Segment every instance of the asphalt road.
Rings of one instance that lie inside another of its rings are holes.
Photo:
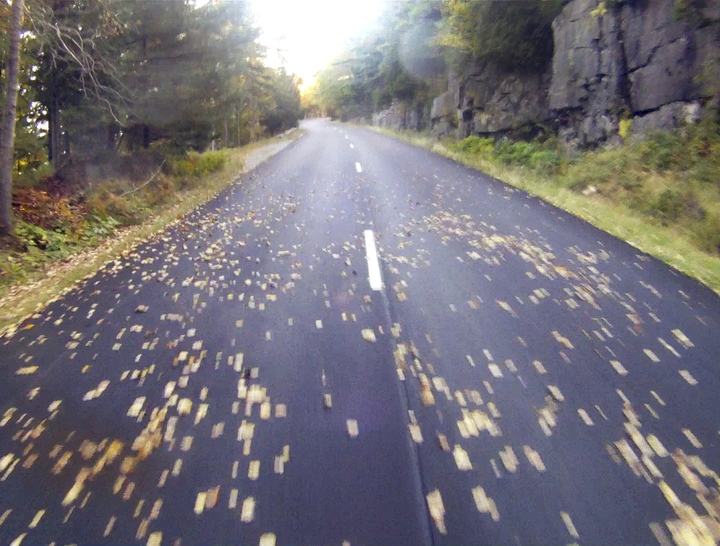
[[[418,148],[366,130],[312,120],[304,136],[162,234],[110,264],[0,342],[0,543],[5,544],[491,545],[624,544],[710,544],[720,539],[720,299],[711,291],[584,222],[489,177]],[[375,245],[380,262],[367,258]],[[381,282],[372,273],[378,262]]]

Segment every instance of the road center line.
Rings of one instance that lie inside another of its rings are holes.
[[[382,288],[382,284],[380,267],[374,234],[372,230],[365,230],[364,233],[366,253],[366,256],[368,264],[368,278],[371,289],[375,291],[380,291]]]
[[[356,170],[358,173],[362,173],[362,168],[359,162],[356,162],[355,164]]]

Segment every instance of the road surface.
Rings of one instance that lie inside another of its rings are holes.
[[[303,137],[163,233],[116,260],[25,323],[0,345],[0,544],[496,545],[619,544],[711,544],[720,538],[720,335],[720,300],[713,292],[622,242],[537,199],[454,162],[371,131],[311,120]]]

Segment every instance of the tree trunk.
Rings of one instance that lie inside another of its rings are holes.
[[[241,117],[240,106],[236,104],[237,131],[237,146],[241,146],[242,145],[241,140]]]
[[[3,108],[2,123],[0,130],[0,235],[6,235],[12,233],[13,228],[12,219],[12,172],[17,99],[19,89],[18,84],[19,57],[22,17],[24,0],[13,0],[11,16],[10,39],[10,47],[7,70],[7,85]]]
[[[51,96],[48,114],[48,133],[47,137],[48,153],[48,158],[52,164],[54,171],[57,171],[61,165],[60,159],[62,154],[60,141],[61,131],[61,127],[59,119],[59,109],[58,100],[56,96],[56,90],[52,82]]]

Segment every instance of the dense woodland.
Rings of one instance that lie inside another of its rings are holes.
[[[18,36],[18,88],[11,164],[3,163],[5,188],[0,229],[10,231],[8,182],[12,177],[16,215],[23,199],[17,191],[31,187],[47,192],[61,187],[67,196],[106,176],[132,175],[127,170],[151,172],[161,164],[167,173],[178,159],[193,153],[238,146],[295,126],[302,113],[295,76],[264,66],[258,28],[254,25],[245,2],[219,0],[199,5],[181,0],[25,0],[12,3],[0,2],[0,60],[4,110],[2,142],[7,149],[10,138],[8,80],[13,78],[13,36]],[[21,19],[11,17],[13,9],[21,15]]]

